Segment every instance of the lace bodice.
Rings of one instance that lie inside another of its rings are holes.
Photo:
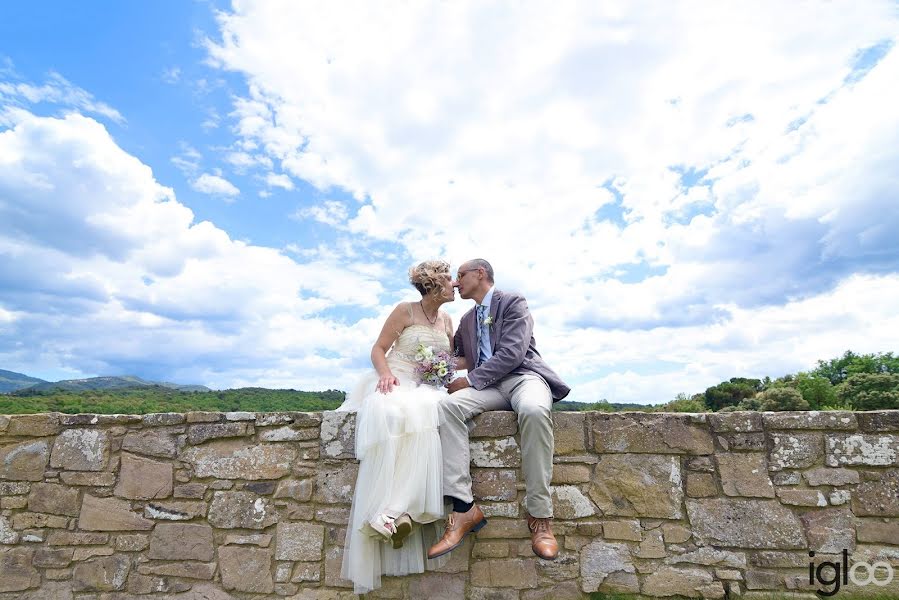
[[[432,347],[436,350],[450,351],[450,345],[449,339],[445,330],[437,329],[421,324],[413,324],[404,329],[387,355],[387,363],[394,375],[399,378],[415,380],[415,372],[416,364],[414,357],[419,343]]]

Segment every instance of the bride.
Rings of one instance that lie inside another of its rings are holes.
[[[356,412],[356,457],[360,462],[344,550],[341,577],[354,582],[354,593],[361,594],[381,587],[381,575],[405,575],[439,567],[446,559],[426,560],[427,549],[440,535],[436,521],[444,517],[442,486],[442,456],[438,430],[440,423],[438,401],[447,394],[445,389],[417,383],[415,355],[420,344],[453,353],[453,325],[448,315],[439,310],[441,305],[455,300],[448,263],[441,261],[426,261],[410,269],[410,282],[422,295],[421,301],[398,304],[387,319],[370,353],[375,372],[363,377],[339,410]]]

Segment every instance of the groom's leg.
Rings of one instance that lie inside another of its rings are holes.
[[[473,502],[473,497],[471,487],[469,438],[468,421],[482,412],[489,410],[509,410],[511,407],[500,391],[491,386],[480,391],[470,387],[465,388],[446,397],[440,402],[441,422],[439,431],[443,457],[443,495],[452,497],[467,503]]]
[[[499,387],[502,392],[508,394],[513,408],[517,414],[521,443],[522,469],[524,473],[526,486],[526,507],[529,514],[536,518],[551,518],[553,514],[550,486],[552,475],[554,440],[552,414],[552,399],[550,390],[544,380],[537,375],[511,375],[500,382]]]

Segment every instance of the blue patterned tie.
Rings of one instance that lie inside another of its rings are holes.
[[[484,319],[485,321],[487,306],[479,304],[477,307],[477,340],[478,344],[477,361],[477,366],[480,366],[483,362],[485,357],[482,351],[481,346],[482,329],[484,326]]]

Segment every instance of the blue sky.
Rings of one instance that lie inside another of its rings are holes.
[[[394,303],[417,298],[403,274],[416,261],[442,256],[454,266],[477,255],[494,262],[499,286],[525,293],[537,321],[535,333],[541,353],[574,387],[574,400],[660,403],[735,376],[775,376],[804,369],[851,348],[857,352],[897,351],[899,289],[899,113],[890,101],[899,91],[898,15],[895,2],[784,4],[774,2],[736,8],[680,4],[632,6],[455,3],[407,4],[164,1],[147,4],[23,2],[0,5],[0,367],[48,379],[124,373],[220,388],[253,385],[307,389],[347,388],[368,366],[368,350]],[[447,308],[456,321],[469,306],[461,299]]]

